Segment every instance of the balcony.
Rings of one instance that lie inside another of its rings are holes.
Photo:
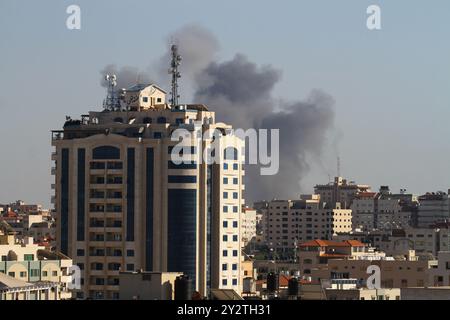
[[[52,167],[51,170],[51,175],[56,175],[56,167]]]

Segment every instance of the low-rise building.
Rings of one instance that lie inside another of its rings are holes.
[[[51,283],[57,286],[60,299],[70,299],[72,295],[68,285],[72,282],[72,278],[69,274],[69,269],[72,265],[72,260],[61,254],[48,251],[44,247],[34,244],[30,237],[27,242],[18,242],[14,235],[0,234],[0,272],[8,276],[26,283],[37,284],[45,283],[47,284]]]
[[[119,296],[119,300],[174,300],[175,294],[175,279],[183,274],[182,273],[174,272],[120,272],[119,277],[120,281]]]

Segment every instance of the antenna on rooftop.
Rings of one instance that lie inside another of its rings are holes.
[[[178,104],[178,98],[180,97],[178,93],[178,78],[181,78],[181,74],[178,70],[179,65],[180,66],[182,58],[178,53],[178,46],[174,44],[171,46],[172,58],[169,72],[172,76],[171,91],[171,97],[170,101],[172,106],[177,106]]]
[[[341,157],[337,156],[337,176],[340,177],[341,175],[341,167],[340,158]]]
[[[108,82],[107,95],[106,99],[104,100],[103,107],[107,110],[112,111],[116,111],[120,110],[120,103],[119,98],[115,90],[115,88],[117,85],[117,76],[114,74],[111,75],[107,74],[104,79]]]

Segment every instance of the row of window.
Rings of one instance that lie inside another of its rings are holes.
[[[225,177],[223,179],[223,184],[229,184],[229,182],[231,179],[231,178]],[[238,178],[232,178],[232,182],[232,184],[236,185],[240,182],[238,182]]]
[[[239,211],[239,207],[237,206],[232,206],[232,212],[234,213],[238,213]],[[223,207],[223,211],[224,213],[228,213],[229,212],[228,208],[229,210],[229,206],[225,205]]]
[[[222,271],[227,271],[228,269],[228,265],[229,264],[225,263],[223,264],[222,265]],[[238,269],[238,265],[234,263],[232,264],[231,265],[233,271],[237,271]]]
[[[120,249],[117,249],[113,250],[113,256],[122,256],[122,250]],[[128,249],[130,250],[126,250],[126,255],[129,257],[134,257],[135,255],[135,254],[134,250]],[[85,256],[85,250],[83,249],[78,249],[77,252],[77,256],[81,257],[84,256]],[[98,250],[102,250],[104,254],[103,248]],[[96,256],[97,256],[97,254],[93,255]],[[94,253],[98,253],[100,252],[96,252]]]
[[[238,199],[239,197],[239,196],[238,192],[233,192],[232,194],[232,198],[234,199]],[[228,199],[229,197],[229,192],[225,191],[224,193],[223,191],[223,199]]]
[[[238,242],[238,235],[232,235],[232,241],[234,242]],[[223,235],[223,242],[228,242],[228,238],[229,239],[228,235]]]
[[[233,221],[232,223],[232,227],[234,228],[238,228],[238,223],[237,221]],[[224,221],[223,222],[223,228],[228,228],[228,221],[226,220]]]
[[[39,277],[40,275],[40,270],[38,269],[31,269],[30,272],[30,277]],[[22,270],[19,274],[20,277],[22,278],[27,277],[27,272],[23,271]],[[42,271],[41,277],[48,277],[48,271]],[[8,272],[8,275],[11,277],[15,278],[16,276],[16,272]],[[53,277],[59,276],[58,275],[58,271],[52,271],[51,273]]]
[[[228,280],[226,279],[222,279],[222,284],[223,286],[227,286],[228,284]],[[232,279],[232,285],[234,286],[238,285],[238,283],[237,279]]]
[[[232,166],[233,170],[237,170],[239,169],[239,165],[236,163],[235,162]],[[224,163],[223,165],[223,169],[226,170],[230,169],[229,168],[229,167],[228,163]]]
[[[226,257],[230,256],[228,255],[228,251],[232,251],[231,253],[233,257],[237,257],[238,255],[238,250],[223,250],[223,255],[221,256]]]

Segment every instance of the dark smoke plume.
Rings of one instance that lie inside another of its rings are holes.
[[[213,62],[199,75],[197,83],[198,89],[195,95],[195,100],[206,104],[217,113],[217,119],[223,120],[237,128],[280,129],[280,166],[278,174],[274,176],[260,176],[259,166],[254,165],[247,166],[247,177],[246,200],[252,200],[278,198],[297,198],[300,192],[300,179],[307,173],[309,166],[306,158],[309,154],[318,157],[325,142],[328,129],[332,127],[334,119],[333,98],[319,91],[313,91],[307,101],[285,102],[276,102],[273,96],[273,88],[281,78],[281,73],[270,66],[259,67],[248,60],[245,56],[238,54],[232,60],[220,63]]]
[[[260,67],[241,54],[237,54],[233,59],[223,62],[216,61],[219,48],[218,41],[207,29],[194,25],[188,25],[174,32],[168,39],[178,45],[180,53],[183,57],[181,68],[182,77],[180,82],[182,91],[182,101],[187,102],[185,91],[192,91],[194,98],[192,102],[205,104],[216,112],[218,121],[230,124],[235,128],[280,129],[280,166],[278,174],[274,176],[261,176],[258,165],[250,165],[246,167],[246,203],[257,200],[277,198],[297,198],[300,192],[300,182],[309,170],[308,157],[320,158],[327,133],[332,129],[334,120],[333,98],[319,91],[313,91],[305,101],[280,102],[273,97],[274,86],[281,80],[281,72],[269,65]],[[112,64],[102,71],[102,76],[107,72],[118,74],[118,88],[126,88],[136,83],[139,75],[142,82],[151,82],[150,78],[156,78],[161,86],[169,89],[170,80],[167,71],[170,59],[170,43],[168,49],[162,57],[151,64],[146,72],[139,72],[138,68],[124,67],[119,69]]]

